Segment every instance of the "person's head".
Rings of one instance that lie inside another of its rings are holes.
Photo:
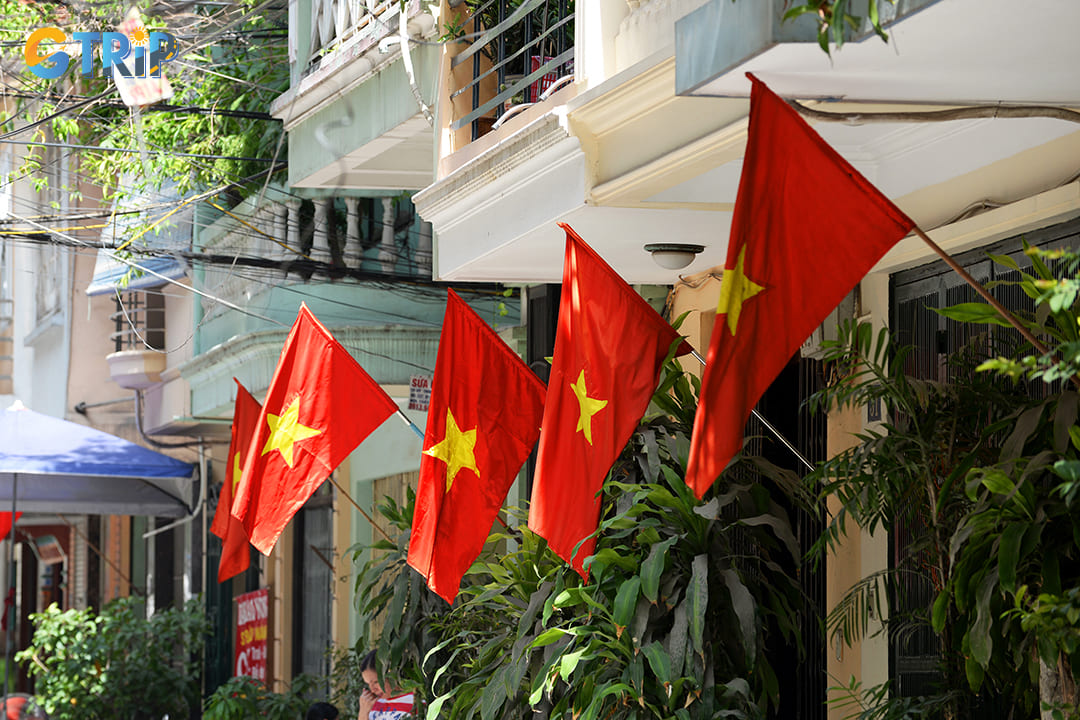
[[[383,688],[379,681],[378,671],[376,665],[376,653],[373,649],[362,658],[360,665],[361,674],[364,681],[373,694],[381,698],[385,698],[389,695],[386,689]]]
[[[339,713],[337,709],[334,705],[324,702],[316,702],[309,707],[306,716],[306,720],[337,720]]]

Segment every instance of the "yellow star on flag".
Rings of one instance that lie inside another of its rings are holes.
[[[293,447],[295,443],[322,433],[322,430],[309,427],[300,424],[298,419],[299,415],[300,399],[299,394],[280,416],[267,412],[267,423],[270,427],[271,433],[261,454],[264,455],[276,449],[280,452],[287,466],[293,467]]]
[[[241,481],[242,471],[240,460],[240,453],[238,452],[234,454],[232,491],[234,495],[237,487]]]
[[[736,334],[737,326],[743,303],[765,289],[764,286],[756,284],[745,275],[744,269],[745,245],[740,249],[735,269],[726,268],[723,272],[717,314],[726,314],[728,328],[732,335]]]
[[[582,369],[576,382],[570,386],[579,401],[580,413],[576,431],[583,431],[586,440],[591,446],[592,442],[591,422],[592,416],[598,412],[607,405],[608,401],[589,397],[584,376],[584,370]]]
[[[459,427],[450,409],[448,407],[444,439],[423,453],[436,458],[447,464],[446,477],[446,491],[449,492],[456,476],[461,469],[466,468],[471,470],[479,477],[480,473],[477,467],[474,450],[477,438],[477,428],[463,432]]]

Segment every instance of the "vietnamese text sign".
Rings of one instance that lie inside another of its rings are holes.
[[[427,411],[430,403],[431,391],[431,376],[423,375],[415,375],[411,377],[409,397],[409,410]]]
[[[237,631],[234,676],[248,676],[261,681],[266,682],[268,614],[268,588],[263,588],[237,597]]]

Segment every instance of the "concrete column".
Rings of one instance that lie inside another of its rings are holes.
[[[359,198],[353,197],[345,197],[344,201],[346,206],[347,216],[346,239],[343,250],[343,256],[346,266],[360,267],[362,263],[362,251],[359,224]]]
[[[288,249],[284,250],[285,254],[283,261],[286,266],[299,256],[300,248],[300,213],[301,201],[298,199],[290,199],[285,202],[288,210],[286,241]]]
[[[272,234],[275,240],[271,245],[271,253],[270,257],[279,260],[285,260],[288,252],[284,246],[287,242],[287,233],[289,209],[288,206],[282,203],[274,203],[271,205],[273,216]]]
[[[381,199],[383,212],[382,219],[382,239],[379,247],[378,258],[381,271],[385,273],[392,273],[398,260],[398,255],[395,243],[394,232],[394,225],[395,215],[392,198],[386,197]]]
[[[432,240],[433,231],[432,224],[423,220],[420,224],[417,250],[416,255],[416,262],[420,275],[425,278],[432,278],[433,247]]]
[[[329,264],[333,261],[329,241],[329,227],[332,198],[315,200],[314,227],[312,246],[309,255],[314,262]]]

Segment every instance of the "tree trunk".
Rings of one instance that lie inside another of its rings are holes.
[[[1052,668],[1040,658],[1040,671],[1039,686],[1040,700],[1042,705],[1041,716],[1042,720],[1052,720],[1052,708],[1059,707],[1077,708],[1080,700],[1076,683],[1073,678],[1069,662],[1063,655],[1059,655],[1057,666]]]

